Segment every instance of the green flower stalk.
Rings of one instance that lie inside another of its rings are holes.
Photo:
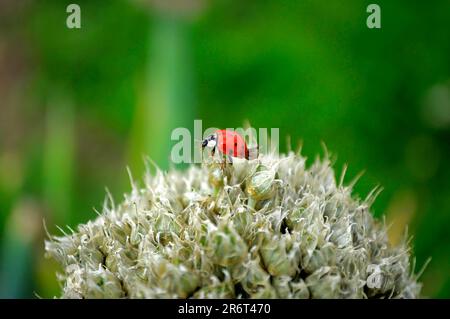
[[[159,171],[153,176],[146,174],[143,187],[139,189],[133,181],[131,193],[118,206],[109,198],[102,212],[96,219],[78,227],[77,231],[62,237],[52,236],[46,243],[46,252],[61,264],[63,272],[59,277],[62,283],[62,298],[418,298],[421,287],[411,266],[408,243],[404,241],[399,247],[393,247],[389,244],[384,223],[374,219],[369,210],[374,198],[372,193],[364,202],[351,196],[351,187],[336,181],[329,159],[317,159],[309,169],[305,165],[305,157],[290,152],[287,156],[261,155],[258,159],[249,161],[237,158],[223,169],[212,159],[200,166],[192,166],[186,171],[172,170],[166,173]]]

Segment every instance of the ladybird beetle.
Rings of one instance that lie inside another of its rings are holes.
[[[245,159],[249,160],[251,156],[253,149],[249,150],[245,141],[239,134],[233,131],[229,130],[218,130],[213,134],[210,135],[202,141],[202,148],[208,147],[212,149],[211,155],[214,156],[216,148],[221,155],[227,157],[231,162],[231,157],[245,158]]]

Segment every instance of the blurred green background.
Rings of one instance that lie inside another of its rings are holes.
[[[203,119],[203,127],[240,127],[246,119],[255,127],[280,127],[281,151],[287,150],[284,136],[290,135],[293,145],[303,139],[303,154],[311,158],[322,152],[321,140],[336,157],[337,175],[344,164],[349,163],[348,181],[362,170],[366,172],[356,186],[355,195],[365,197],[376,184],[385,188],[373,206],[375,216],[386,216],[392,242],[398,242],[408,225],[418,270],[431,255],[432,260],[422,277],[425,297],[450,298],[450,27],[450,1],[375,1],[381,8],[381,30],[367,29],[366,24],[368,1],[276,1],[127,0],[93,1],[84,0],[70,1],[1,0],[0,5],[0,297],[15,298],[54,297],[60,290],[54,273],[59,270],[52,261],[44,258],[44,220],[50,233],[60,233],[54,225],[73,227],[96,217],[93,207],[101,211],[106,186],[118,202],[130,188],[126,168],[138,179],[144,168],[142,157],[147,154],[165,169],[170,168],[171,130],[180,126],[192,128],[194,119]],[[73,1],[81,6],[81,29],[68,29],[66,7]]]

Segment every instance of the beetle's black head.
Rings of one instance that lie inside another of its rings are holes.
[[[216,146],[216,136],[217,135],[214,134],[210,135],[202,141],[202,148],[209,147],[213,148],[214,147]]]

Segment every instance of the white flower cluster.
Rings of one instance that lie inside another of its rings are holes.
[[[336,180],[328,158],[316,160],[310,168],[305,167],[305,157],[291,153],[283,156],[265,155],[251,161],[235,158],[232,165],[223,166],[213,161],[181,171],[158,172],[154,175],[146,174],[142,189],[133,184],[132,192],[117,206],[109,199],[98,219],[79,226],[76,232],[60,237],[53,236],[46,243],[46,252],[63,266],[64,272],[59,277],[63,284],[62,298],[414,298],[419,296],[421,286],[411,270],[408,243],[392,248],[388,241],[384,224],[375,220],[368,209],[375,195],[371,193],[364,202],[351,197],[351,186],[345,186]]]

